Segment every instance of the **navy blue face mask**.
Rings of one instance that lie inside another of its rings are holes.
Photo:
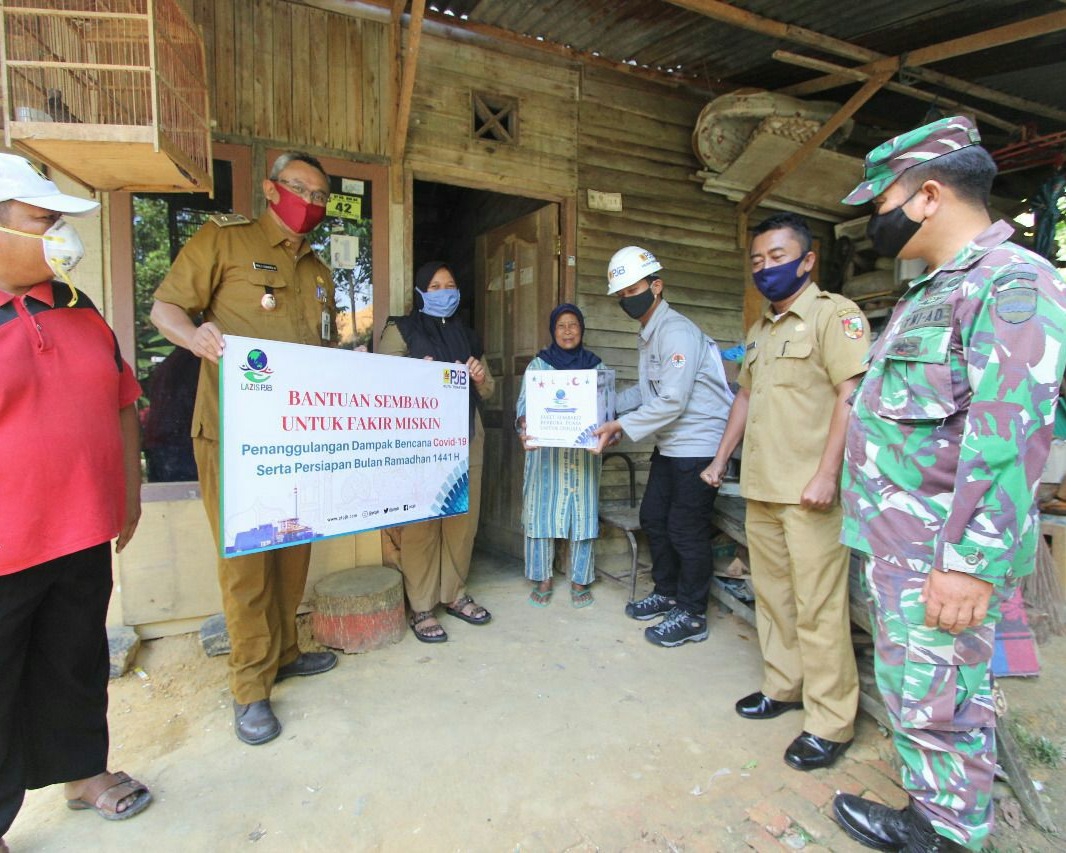
[[[804,253],[800,258],[768,268],[764,268],[753,273],[754,282],[758,290],[772,303],[781,302],[794,294],[809,280],[810,274],[805,274],[802,278],[798,277],[799,269],[806,259],[808,253]]]

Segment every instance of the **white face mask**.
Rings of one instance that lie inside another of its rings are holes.
[[[44,256],[47,264],[54,274],[67,284],[72,285],[68,274],[80,261],[84,256],[84,247],[76,230],[65,219],[60,219],[49,228],[44,234],[38,235],[0,226],[0,231],[13,234],[42,240]]]

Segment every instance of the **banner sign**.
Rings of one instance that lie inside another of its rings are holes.
[[[229,557],[468,511],[469,375],[464,365],[348,351],[228,335],[220,364],[221,464],[221,519],[223,556]]]

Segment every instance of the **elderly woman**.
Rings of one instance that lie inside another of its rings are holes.
[[[544,607],[550,603],[553,590],[553,564],[556,539],[568,540],[571,605],[580,608],[594,603],[590,586],[594,579],[594,542],[598,535],[598,496],[602,457],[583,449],[546,447],[538,448],[534,437],[526,435],[525,382],[517,404],[516,426],[526,451],[523,490],[523,522],[525,537],[525,576],[534,583],[528,599],[533,606]],[[584,319],[580,310],[572,304],[561,304],[551,312],[549,326],[552,342],[529,363],[527,370],[558,370],[605,369],[600,358],[583,346]]]
[[[437,261],[420,266],[415,277],[415,304],[410,315],[390,319],[381,336],[377,352],[467,365],[472,383],[470,420],[469,471],[469,513],[419,522],[403,527],[400,549],[400,567],[412,613],[409,622],[415,637],[425,643],[445,642],[448,636],[434,614],[437,604],[444,604],[446,613],[473,625],[489,623],[492,615],[467,594],[466,585],[479,515],[484,443],[484,431],[480,413],[480,401],[491,396],[496,384],[482,360],[483,348],[476,333],[454,317],[461,297],[453,274],[445,263]]]

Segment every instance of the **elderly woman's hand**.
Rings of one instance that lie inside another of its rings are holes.
[[[486,369],[483,363],[472,355],[466,362],[466,366],[475,385],[479,386],[483,385],[487,377]]]

